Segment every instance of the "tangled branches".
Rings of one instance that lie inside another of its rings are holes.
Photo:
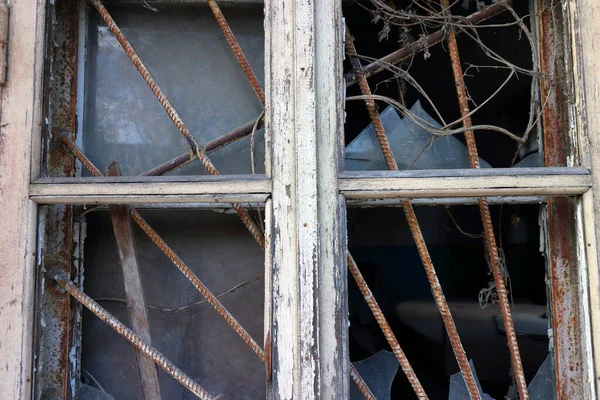
[[[532,141],[530,137],[537,127],[547,99],[541,99],[541,84],[542,76],[536,41],[535,32],[530,28],[533,14],[519,15],[512,6],[512,0],[495,1],[488,5],[476,0],[455,0],[451,7],[455,13],[451,14],[436,0],[407,0],[405,6],[399,7],[391,0],[355,0],[355,4],[369,12],[373,22],[380,28],[378,37],[380,41],[389,39],[391,33],[397,31],[401,49],[383,58],[360,56],[363,61],[366,74],[370,76],[382,71],[388,71],[393,76],[378,84],[390,81],[400,81],[418,93],[419,98],[427,104],[441,124],[441,128],[435,127],[411,114],[402,99],[373,95],[371,99],[389,104],[395,107],[400,114],[408,118],[418,126],[436,136],[446,136],[465,132],[464,128],[458,126],[466,118],[475,115],[493,99],[507,89],[511,82],[526,77],[531,80],[528,119],[525,128],[518,131],[511,131],[496,124],[482,124],[472,127],[477,131],[488,131],[499,132],[517,142],[518,149]],[[473,40],[489,62],[474,64],[465,63],[464,76],[482,71],[494,69],[502,78],[499,83],[483,101],[476,102],[470,96],[469,101],[473,106],[468,115],[449,122],[444,120],[443,115],[430,96],[411,74],[411,65],[420,52],[426,60],[429,56],[429,48],[443,41],[446,32],[451,29],[465,40]],[[531,59],[524,65],[518,65],[515,60],[510,60],[483,40],[481,31],[491,28],[501,32],[503,28],[518,29],[519,40],[526,40],[531,50]],[[476,12],[468,16],[456,15],[456,10],[462,7],[464,10],[476,8]],[[486,23],[489,18],[503,13],[503,23]],[[347,86],[352,86],[356,81],[352,71],[346,76]],[[364,96],[351,96],[347,100],[365,100]]]

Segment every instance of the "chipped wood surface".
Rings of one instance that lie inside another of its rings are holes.
[[[270,191],[270,181],[263,177],[248,176],[232,177],[228,180],[224,176],[154,177],[122,177],[76,178],[41,178],[30,186],[30,193],[31,199],[38,203],[45,204],[90,204],[94,203],[103,204],[174,203],[205,202],[263,202],[266,198]]]
[[[344,398],[347,393],[348,371],[345,334],[344,296],[342,291],[345,286],[344,241],[342,234],[345,229],[337,192],[338,141],[341,123],[339,112],[340,68],[340,5],[333,1],[298,0],[294,2],[272,0],[265,3],[266,49],[267,136],[272,143],[272,193],[273,223],[267,258],[272,257],[271,273],[272,287],[272,325],[269,332],[272,351],[272,376],[269,398],[289,399]]]
[[[33,296],[36,235],[36,205],[28,199],[28,185],[30,181],[30,163],[32,138],[39,135],[41,120],[41,106],[45,3],[39,0],[14,1],[10,7],[11,19],[9,31],[7,81],[1,92],[0,135],[0,219],[2,223],[0,242],[0,336],[0,399],[30,399],[31,381]]]
[[[317,169],[319,176],[317,182],[318,205],[319,269],[318,291],[319,295],[320,375],[321,381],[319,399],[345,399],[350,397],[349,387],[350,383],[350,358],[348,346],[347,261],[346,206],[344,197],[339,194],[338,177],[343,165],[343,125],[344,121],[342,100],[343,96],[342,57],[342,1],[314,0],[316,30],[315,71],[316,101]]]
[[[123,278],[130,324],[133,331],[145,342],[152,345],[149,322],[140,268],[137,257],[130,213],[126,205],[120,205],[112,204],[110,208],[112,223],[123,274]],[[145,356],[141,351],[136,349],[136,357],[144,400],[160,400],[161,396],[156,367],[153,361]],[[106,170],[106,176],[119,176],[120,172],[117,163],[113,162]]]
[[[523,171],[507,169],[499,170],[493,169],[469,170],[477,173],[467,173],[461,170],[431,171],[374,172],[362,175],[345,173],[340,180],[340,189],[345,196],[350,199],[385,198],[481,197],[486,196],[535,196],[539,195],[554,196],[564,196],[581,195],[591,188],[592,180],[586,170],[574,168],[538,168],[533,171]]]
[[[600,237],[600,71],[600,10],[600,3],[595,0],[572,0],[567,2],[569,12],[574,22],[573,40],[576,87],[575,94],[576,120],[579,134],[578,142],[582,165],[592,171],[592,190],[582,197],[583,246],[587,261],[587,281],[581,282],[589,288],[589,302],[585,304],[589,313],[593,354],[588,354],[588,359],[593,358],[594,369],[590,366],[592,384],[595,388],[595,398],[600,398],[600,282],[599,273],[600,247],[597,242]]]

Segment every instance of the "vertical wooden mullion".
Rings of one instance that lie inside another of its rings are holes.
[[[45,2],[40,0],[11,1],[8,46],[7,84],[0,89],[0,219],[2,226],[0,237],[0,333],[0,389],[0,397],[4,399],[31,399],[31,389],[33,326],[34,267],[35,259],[37,210],[35,204],[29,200],[29,183],[31,178],[37,178],[38,168],[31,168],[31,159],[39,160],[39,151],[32,151],[32,145],[38,145],[41,132],[43,52],[44,36]]]
[[[315,70],[317,134],[317,165],[320,176],[317,183],[319,200],[318,207],[320,251],[319,258],[320,349],[321,381],[320,397],[326,399],[349,399],[349,394],[348,310],[347,299],[347,264],[346,203],[344,197],[338,194],[338,176],[343,167],[343,90],[346,84],[343,80],[342,67],[343,48],[342,41],[342,8],[341,1],[333,0],[315,0],[315,19],[316,65]]]
[[[597,242],[600,237],[600,99],[598,95],[598,89],[600,85],[600,74],[597,69],[600,64],[600,29],[598,22],[600,15],[600,4],[594,0],[579,0],[569,4],[568,11],[574,25],[572,46],[574,58],[575,94],[574,104],[578,133],[577,142],[582,166],[589,169],[592,175],[593,187],[581,197],[581,215],[583,230],[581,237],[583,250],[581,255],[586,261],[579,264],[586,267],[582,272],[586,279],[581,282],[586,285],[580,292],[585,305],[585,316],[590,318],[585,325],[591,333],[585,338],[592,342],[587,347],[588,353],[585,362],[587,368],[586,381],[590,385],[588,398],[600,398],[600,247]]]
[[[268,251],[272,256],[271,270],[272,286],[271,297],[272,321],[267,333],[272,348],[270,398],[285,399],[345,398],[348,391],[348,358],[346,349],[345,274],[345,227],[343,203],[338,194],[337,176],[339,161],[340,100],[339,3],[333,0],[299,0],[294,2],[271,0],[265,2],[266,49],[267,137],[272,146],[270,174],[273,182],[272,203],[273,221]]]

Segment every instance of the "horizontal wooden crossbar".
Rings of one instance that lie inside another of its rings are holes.
[[[486,169],[437,170],[362,172],[347,172],[341,175],[339,186],[341,192],[347,199],[381,199],[396,198],[401,199],[474,197],[501,196],[565,196],[580,195],[586,192],[592,186],[592,180],[587,170],[580,168],[492,168]]]
[[[271,182],[263,175],[236,175],[234,176],[172,176],[98,177],[74,178],[42,178],[30,185],[30,198],[37,203],[42,204],[130,204],[153,203],[248,203],[264,202],[270,193],[271,189]]]
[[[503,169],[478,169],[354,172],[344,172],[339,179],[339,188],[342,194],[353,203],[357,200],[370,200],[385,199],[385,206],[404,199],[449,199],[456,199],[452,203],[474,197],[495,197],[497,202],[519,202],[519,197],[536,203],[544,197],[581,195],[591,187],[592,181],[588,171],[582,168],[509,168]],[[38,204],[147,204],[226,203],[234,202],[245,203],[263,203],[271,193],[271,182],[265,175],[230,175],[226,176],[161,176],[61,178],[42,178],[30,185],[30,198]]]

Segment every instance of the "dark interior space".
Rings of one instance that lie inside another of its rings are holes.
[[[433,399],[448,399],[449,375],[459,372],[420,259],[401,208],[348,209],[349,248],[428,395]],[[473,361],[484,392],[497,399],[504,398],[511,383],[509,373],[510,361],[498,305],[491,301],[480,305],[480,293],[493,279],[490,274],[477,206],[422,206],[415,209],[441,284],[468,356]],[[539,250],[540,230],[538,223],[539,205],[496,205],[492,209],[499,245],[504,253],[515,322],[528,383],[534,377],[548,353],[545,271],[545,261]],[[349,276],[350,350],[352,361],[363,360],[389,347],[353,279]],[[392,399],[416,398],[404,374],[399,369],[392,388]]]
[[[428,114],[443,126],[442,122],[432,107],[431,102],[447,123],[457,120],[460,116],[452,70],[447,44],[443,42],[404,61],[399,67],[408,72],[430,98],[431,103],[416,89],[404,80],[385,70],[368,78],[372,94],[391,97],[409,108],[418,100]],[[363,57],[363,66],[397,50],[405,44],[419,39],[440,29],[441,25],[426,27],[418,22],[406,28],[390,24],[388,36],[380,41],[380,34],[385,26],[383,19],[377,19],[370,1],[360,0],[355,2],[344,2],[343,12],[359,56]],[[495,125],[506,129],[522,138],[528,126],[531,95],[532,76],[517,72],[513,78],[486,104],[472,116],[473,125]],[[488,57],[477,42],[466,34],[460,32],[456,35],[466,84],[472,110],[493,94],[507,78],[510,71],[496,61]],[[532,69],[532,48],[518,26],[514,24],[515,18],[508,12],[502,12],[481,24],[498,26],[477,29],[480,39],[488,47],[507,61],[525,69]],[[536,148],[535,144],[529,142],[515,160],[519,144],[507,136],[496,131],[475,131],[480,158],[497,168],[510,167]],[[371,122],[363,101],[347,101],[345,105],[347,116],[345,127],[345,140],[346,146]],[[467,16],[493,1],[453,1],[452,15]],[[427,13],[409,0],[391,0],[387,2],[398,10],[407,9],[420,16]],[[515,11],[521,17],[529,16],[530,12],[528,1],[518,1],[513,6]],[[362,94],[357,84],[346,89],[348,97]],[[345,63],[345,75],[352,70],[347,56]],[[388,106],[385,102],[377,101],[380,113]],[[464,135],[457,133],[456,138],[464,143]],[[529,27],[529,17],[522,20]],[[535,128],[530,136],[535,141]]]
[[[401,208],[348,209],[349,250],[352,254],[430,398],[449,399],[449,377],[459,371],[417,250]],[[422,206],[416,210],[423,234],[468,357],[472,360],[484,393],[496,399],[511,398],[510,358],[498,303],[485,296],[492,280],[478,206],[468,206]],[[548,324],[546,304],[545,260],[540,251],[539,204],[506,205],[492,205],[491,210],[498,245],[503,255],[508,275],[508,288],[527,381],[531,381],[548,355]],[[419,101],[425,113],[441,126],[461,118],[447,43],[444,41],[398,64],[422,89],[427,97],[406,79],[387,70],[371,76],[368,80],[372,93],[392,98],[413,112],[412,106]],[[442,28],[439,20],[407,19],[401,24],[387,23],[373,1],[344,2],[344,16],[363,66]],[[472,117],[473,125],[496,125],[522,138],[528,128],[532,98],[532,76],[518,71],[513,78],[480,109]],[[471,111],[501,87],[511,71],[485,53],[480,43],[457,29],[458,45]],[[533,69],[532,48],[511,13],[504,11],[481,23],[488,26],[477,30],[481,42],[508,62],[528,70]],[[349,276],[350,352],[353,363],[365,359],[390,348],[353,279]],[[524,146],[498,131],[476,130],[475,135],[479,156],[484,167],[506,168],[514,166],[530,155],[527,166],[542,166],[534,127],[527,142]],[[371,140],[379,147],[372,130],[371,121],[363,100],[348,100],[345,104],[346,170],[362,170],[359,163],[349,168],[348,160],[356,149],[351,146],[371,128]],[[400,169],[469,168],[468,161],[419,165],[400,161],[386,122],[389,103],[375,101]],[[440,11],[439,2],[392,0],[383,3],[395,10],[409,11],[414,16],[425,16],[432,10]],[[391,391],[391,399],[417,398],[402,371],[398,369]],[[468,16],[493,2],[452,1],[452,15]],[[527,1],[514,3],[514,10],[529,28],[530,6]],[[410,158],[410,141],[408,136],[396,142]],[[347,88],[346,97],[362,95],[357,84]],[[346,56],[344,73],[349,78],[354,70]],[[456,134],[455,138],[466,148],[464,134]],[[387,168],[380,162],[374,170]]]

